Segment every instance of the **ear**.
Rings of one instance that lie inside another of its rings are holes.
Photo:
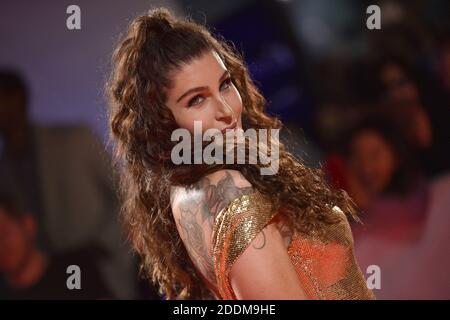
[[[36,238],[37,230],[37,222],[34,216],[34,215],[27,213],[25,214],[24,214],[22,218],[22,224],[25,231],[28,237],[33,240]]]

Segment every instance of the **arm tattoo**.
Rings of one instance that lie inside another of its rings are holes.
[[[204,190],[207,198],[204,202],[205,207],[204,210],[205,216],[203,216],[204,220],[208,219],[213,218],[221,211],[228,206],[229,203],[234,199],[246,194],[251,194],[255,190],[251,187],[238,187],[236,186],[232,176],[229,172],[226,172],[224,177],[215,185],[211,184],[208,178],[204,178],[196,184],[196,188],[200,188]],[[211,220],[214,222],[214,219]]]
[[[210,180],[206,177],[191,187],[187,189],[187,194],[189,195],[190,191],[198,191],[205,196],[199,197],[193,196],[188,196],[179,204],[180,212],[178,223],[181,228],[185,245],[192,260],[209,282],[215,284],[216,282],[212,255],[208,250],[208,244],[210,241],[204,231],[205,227],[212,231],[216,215],[222,210],[227,207],[232,200],[242,195],[253,193],[253,187],[237,187],[230,172],[225,172],[225,176],[215,184],[212,184]],[[171,202],[173,201],[173,197],[171,197]]]
[[[257,249],[260,250],[258,249],[263,249],[265,247],[266,241],[266,237],[264,231],[265,230],[261,230],[262,242],[262,244],[258,245],[255,243],[253,244],[253,248]]]
[[[210,256],[208,255],[208,251],[206,246],[204,232],[202,227],[197,220],[197,216],[201,211],[203,206],[194,199],[182,202],[180,205],[180,217],[178,221],[183,233],[187,249],[193,261],[198,267],[200,271],[211,283],[215,283],[214,279],[215,279],[213,263]]]

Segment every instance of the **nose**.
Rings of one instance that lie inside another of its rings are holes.
[[[234,118],[234,114],[232,109],[227,102],[222,96],[219,96],[217,106],[216,119],[219,121],[224,122],[228,124],[233,122]]]

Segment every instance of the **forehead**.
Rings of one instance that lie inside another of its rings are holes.
[[[365,148],[369,148],[373,146],[374,144],[378,145],[382,144],[383,145],[387,144],[387,143],[384,138],[380,133],[370,127],[359,132],[356,136],[354,142],[359,146],[361,146]]]
[[[390,79],[405,75],[402,69],[399,65],[392,63],[390,63],[384,67],[382,71],[382,75],[385,79],[389,80]]]
[[[225,70],[227,70],[220,56],[214,51],[208,51],[208,52],[184,65],[179,69],[174,71],[170,76],[173,83],[173,87],[171,91],[173,92],[182,94],[186,90],[198,86],[208,86],[211,81],[217,82],[218,78],[222,75]]]

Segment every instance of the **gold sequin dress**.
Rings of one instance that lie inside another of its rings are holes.
[[[336,207],[332,210],[342,218],[341,222],[329,226],[325,240],[295,232],[288,248],[288,253],[296,271],[303,288],[309,299],[375,299],[374,293],[368,289],[363,275],[355,259],[352,233],[347,219],[342,211]],[[277,210],[273,210],[270,201],[258,192],[248,195],[244,195],[235,199],[217,215],[213,229],[212,235],[215,271],[220,298],[226,300],[237,300],[231,286],[229,276],[232,265],[248,246],[255,237],[277,214]]]

